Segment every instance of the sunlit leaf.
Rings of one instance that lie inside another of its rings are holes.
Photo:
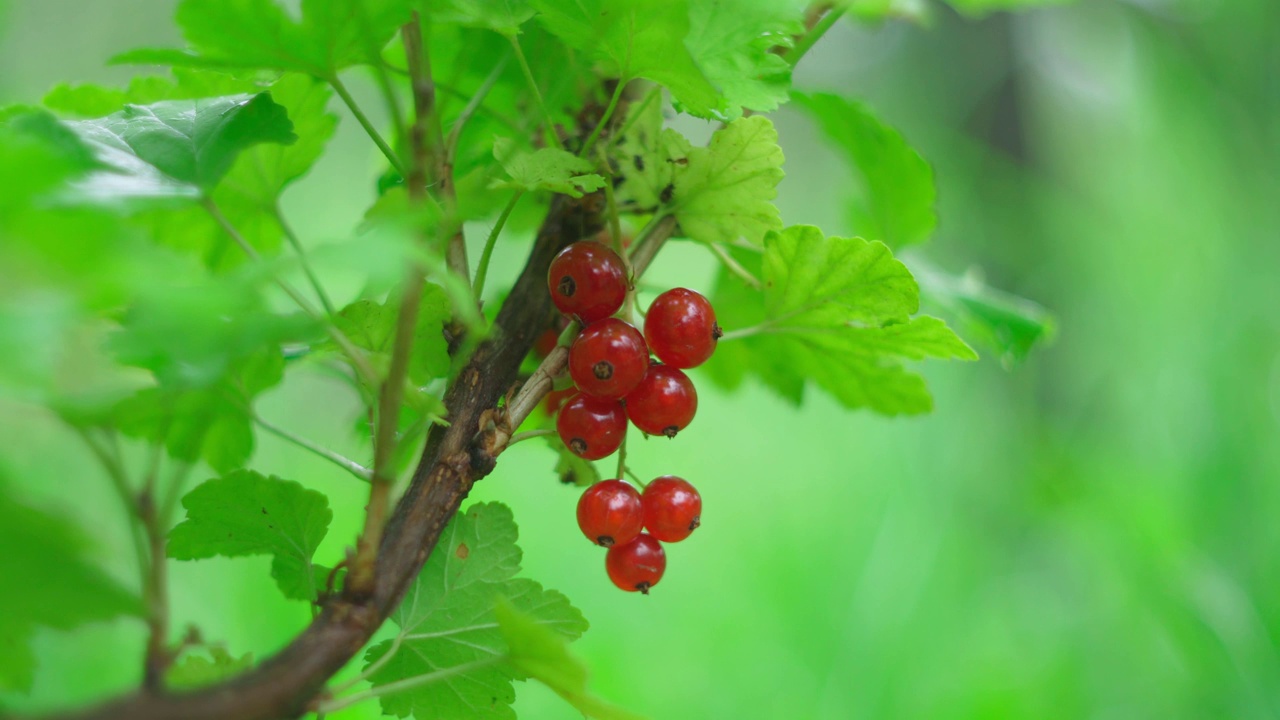
[[[772,203],[778,182],[783,178],[783,156],[773,124],[763,116],[752,116],[734,121],[716,132],[706,148],[690,148],[686,157],[673,156],[674,182],[672,205],[681,228],[691,238],[704,242],[735,242],[741,240],[759,244],[767,231],[781,227],[779,212]]]

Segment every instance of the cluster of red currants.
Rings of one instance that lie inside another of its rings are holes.
[[[559,404],[556,431],[570,451],[587,460],[598,460],[616,452],[624,440],[628,420],[646,434],[674,437],[694,419],[698,394],[683,369],[699,366],[711,356],[721,334],[711,304],[699,293],[682,288],[669,289],[654,300],[645,316],[643,336],[632,324],[612,316],[622,308],[630,287],[626,269],[621,257],[601,242],[585,241],[568,246],[551,263],[548,280],[551,296],[558,310],[582,323],[582,330],[569,348],[569,372],[577,392]],[[643,495],[623,479],[600,481],[584,492],[578,506],[579,526],[590,541],[609,548],[605,566],[611,579],[621,590],[646,592],[661,579],[667,561],[660,542],[676,542],[688,536],[700,523],[701,497],[687,481],[673,476],[663,476],[646,485]]]

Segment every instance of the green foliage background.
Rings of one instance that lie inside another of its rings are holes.
[[[1009,372],[995,360],[927,365],[937,411],[926,417],[896,420],[845,411],[817,392],[796,409],[754,381],[731,397],[702,382],[698,421],[675,442],[632,443],[631,460],[640,474],[679,473],[700,485],[707,509],[697,541],[671,548],[668,575],[652,597],[622,596],[604,578],[601,554],[581,540],[572,519],[575,496],[553,478],[554,455],[537,442],[513,448],[472,497],[503,500],[516,512],[527,575],[566,593],[593,623],[574,649],[587,660],[599,695],[654,718],[827,718],[1274,717],[1280,713],[1280,481],[1280,243],[1280,98],[1274,77],[1280,10],[1272,0],[1095,1],[978,21],[937,12],[932,29],[893,22],[875,29],[842,22],[800,66],[796,88],[857,96],[906,136],[937,170],[939,231],[928,251],[931,263],[955,272],[976,260],[992,283],[1048,305],[1059,318],[1058,342]],[[166,0],[11,0],[0,12],[0,102],[33,101],[60,80],[123,83],[133,69],[103,67],[104,58],[132,47],[177,45]],[[101,565],[123,582],[131,578],[130,542],[100,471],[60,423],[30,406],[0,399],[0,459],[21,497],[80,523]],[[307,621],[306,607],[280,598],[263,557],[171,564],[176,627],[194,622],[234,653],[270,653]],[[120,622],[37,632],[38,675],[32,694],[0,698],[17,710],[65,707],[136,683],[142,623]],[[302,237],[322,241],[342,236],[374,197],[375,157],[358,126],[344,116],[328,154],[284,199]],[[815,223],[834,235],[847,234],[852,180],[811,121],[790,105],[774,115],[788,160],[778,202],[785,224]],[[254,469],[300,480],[328,494],[336,514],[321,552],[333,556],[356,532],[366,487],[268,435],[260,435]],[[354,448],[347,407],[334,407],[326,381],[303,376],[263,395],[261,413],[336,448]],[[677,244],[661,255],[646,282],[709,287],[716,268],[698,248]],[[524,719],[574,716],[549,689],[521,685],[516,707]],[[500,248],[490,277],[510,278],[520,261]],[[20,592],[37,578],[5,576],[2,592]],[[376,717],[371,703],[329,717]]]

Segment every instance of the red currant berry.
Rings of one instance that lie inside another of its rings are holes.
[[[548,328],[536,339],[534,347],[534,353],[537,358],[545,358],[558,345],[559,332],[553,329]]]
[[[629,543],[611,546],[606,555],[606,570],[612,582],[621,589],[628,592],[640,591],[645,594],[660,581],[666,566],[666,556],[661,544],[650,535],[641,533]]]
[[[585,241],[569,245],[554,258],[548,271],[548,282],[551,296],[556,307],[565,314],[577,316],[585,325],[609,317],[619,310],[625,298],[628,283],[623,262],[613,250],[597,242]]]
[[[660,364],[652,364],[639,384],[625,399],[627,415],[636,427],[651,435],[665,435],[673,438],[691,422],[697,410],[697,394],[693,384],[686,374],[677,368]]]
[[[719,337],[723,334],[717,323],[714,311],[709,301],[699,293],[683,288],[675,288],[660,294],[650,306],[645,319],[644,330],[649,346],[654,354],[666,364],[679,368],[691,368],[702,364],[713,354]]]
[[[554,415],[563,406],[564,402],[574,395],[577,391],[573,388],[568,388],[561,390],[553,390],[549,392],[544,401],[544,406],[548,415]]]
[[[576,386],[587,395],[619,400],[639,384],[649,367],[648,349],[640,332],[628,323],[615,318],[608,318],[592,324],[582,331],[571,346],[569,354],[569,372]]]
[[[646,486],[642,498],[645,529],[655,538],[663,542],[673,543],[685,539],[699,526],[702,503],[700,496],[694,487],[682,478],[668,475],[657,478]]]
[[[641,496],[633,486],[621,480],[607,480],[596,483],[583,493],[577,506],[577,518],[580,529],[589,540],[604,547],[628,543],[642,531],[643,515]]]
[[[620,445],[626,432],[626,414],[621,404],[616,400],[608,400],[577,394],[566,402],[559,410],[556,425],[559,436],[565,444],[574,454],[589,460],[597,460],[612,454]]]

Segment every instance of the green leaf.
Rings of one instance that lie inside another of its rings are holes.
[[[201,67],[256,68],[299,72],[323,78],[332,77],[339,70],[353,65],[376,62],[380,52],[402,24],[409,21],[413,0],[302,0],[300,21],[289,17],[282,5],[274,0],[184,0],[178,7],[177,21],[193,51],[143,49],[117,56],[113,62]]]
[[[739,118],[743,108],[768,113],[788,100],[791,81],[791,67],[774,48],[790,48],[793,36],[803,33],[803,5],[785,0],[703,0],[690,5],[690,31],[686,43],[698,66],[702,68],[710,82],[719,88],[723,100],[718,113],[726,119]]]
[[[918,309],[918,288],[910,272],[883,243],[855,238],[826,238],[819,228],[811,226],[794,226],[768,237],[763,263],[766,317],[774,327],[827,327],[846,322],[857,322],[875,325],[906,322]]]
[[[957,277],[948,275],[921,263],[914,263],[919,278],[924,302],[955,321],[965,334],[995,351],[1004,366],[1010,368],[1022,363],[1034,348],[1051,343],[1056,332],[1056,322],[1052,314],[1039,304],[988,286],[976,272]]]
[[[854,231],[863,236],[880,240],[897,247],[926,240],[936,227],[934,178],[932,168],[905,140],[900,133],[876,119],[865,107],[841,97],[825,94],[806,95],[798,94],[794,97],[799,105],[813,115],[829,138],[841,150],[854,174],[854,194],[850,201],[849,212]]]
[[[494,614],[494,604],[500,595],[540,625],[567,639],[579,637],[588,624],[562,594],[544,589],[534,581],[516,577],[522,553],[516,544],[517,532],[510,509],[498,503],[472,505],[465,513],[459,513],[444,530],[437,546],[392,619],[400,629],[402,646],[370,678],[375,688],[396,681],[479,661],[500,659],[508,650]],[[380,697],[384,713],[400,717],[414,716],[418,720],[451,720],[455,718],[515,718],[510,705],[514,700],[513,679],[521,679],[521,673],[504,664],[492,664],[409,690]],[[392,640],[371,647],[365,656],[369,666],[381,661],[394,645]]]
[[[545,684],[585,716],[602,720],[638,720],[641,716],[611,705],[589,693],[587,689],[587,667],[570,653],[564,637],[548,629],[535,618],[519,610],[504,598],[495,606],[495,615],[502,635],[508,646],[509,661],[521,674],[535,679]]]
[[[1013,11],[1048,6],[1066,4],[1073,0],[945,0],[954,8],[964,14],[974,16],[978,16],[998,11]]]
[[[534,16],[535,10],[528,0],[424,0],[428,15],[434,23],[455,23],[469,27],[486,28],[507,36],[513,36],[519,33],[521,25]]]
[[[4,484],[0,484],[0,559],[0,575],[10,583],[10,590],[0,594],[0,639],[5,642],[5,651],[0,654],[0,690],[29,690],[33,676],[34,657],[28,648],[28,642],[35,627],[44,626],[65,630],[90,622],[108,620],[123,615],[141,616],[141,601],[87,561],[86,554],[90,547],[73,524],[41,510],[18,503],[8,496]]]
[[[694,60],[684,41],[689,32],[689,8],[686,0],[531,0],[540,13],[539,19],[547,28],[570,46],[588,53],[597,61],[604,75],[625,79],[645,78],[665,85],[686,110],[701,117],[712,117],[721,103],[718,93]]]
[[[444,335],[444,325],[451,320],[452,310],[450,300],[444,289],[437,285],[428,283],[424,286],[409,364],[409,378],[413,383],[424,384],[434,378],[447,377],[451,366],[448,345]],[[398,303],[393,300],[378,302],[370,300],[358,300],[340,310],[334,323],[356,346],[374,353],[374,363],[386,364],[392,351],[396,327]]]
[[[194,195],[190,188],[208,191],[218,183],[230,168],[238,153],[260,143],[293,143],[296,138],[285,110],[266,93],[185,100],[163,101],[147,105],[129,105],[123,110],[103,118],[68,122],[69,126],[95,149],[101,162],[109,167],[109,171],[97,174],[81,189],[88,196],[102,199],[149,195],[165,197]]]
[[[938,318],[913,316],[919,307],[918,288],[911,274],[883,243],[855,238],[825,237],[819,229],[809,226],[796,226],[768,234],[760,266],[765,293],[756,299],[736,281],[723,274],[716,296],[715,307],[724,309],[720,323],[731,331],[709,366],[716,381],[733,388],[750,372],[794,402],[800,403],[806,382],[813,382],[850,409],[865,407],[886,415],[922,413],[932,409],[932,399],[921,377],[903,367],[903,361],[933,358],[973,360],[978,356]],[[746,335],[732,342],[734,328],[745,328]]]
[[[616,142],[612,154],[617,161],[617,173],[623,178],[617,189],[617,201],[623,211],[641,214],[653,212],[665,203],[664,196],[671,191],[675,170],[675,159],[687,160],[691,147],[687,139],[672,129],[664,129],[661,103],[656,93],[651,93],[646,100],[631,107],[625,120],[626,132]]]
[[[682,229],[690,237],[698,241],[733,243],[740,239],[759,244],[767,231],[781,227],[779,212],[771,201],[776,195],[776,186],[784,174],[782,170],[783,156],[773,124],[761,115],[736,120],[714,133],[708,147],[688,149],[687,157],[672,156],[674,175],[673,209]]]
[[[192,651],[187,652],[179,662],[170,667],[166,675],[166,685],[171,688],[180,690],[197,688],[215,684],[246,671],[253,666],[253,656],[250,652],[235,658],[220,646],[209,646],[202,655]]]
[[[605,178],[592,172],[594,168],[591,162],[566,151],[554,148],[543,148],[531,153],[519,151],[514,140],[500,137],[495,139],[493,153],[510,177],[511,181],[496,181],[492,186],[518,189],[527,192],[542,190],[566,194],[576,198],[582,196],[583,191],[592,192],[603,187]]]
[[[272,573],[285,596],[293,599],[314,600],[315,586],[312,556],[327,532],[333,515],[323,494],[274,476],[266,477],[252,471],[243,470],[200,484],[181,500],[188,516],[169,533],[168,557],[180,560],[204,559],[216,556],[237,557],[259,555],[273,555]]]

